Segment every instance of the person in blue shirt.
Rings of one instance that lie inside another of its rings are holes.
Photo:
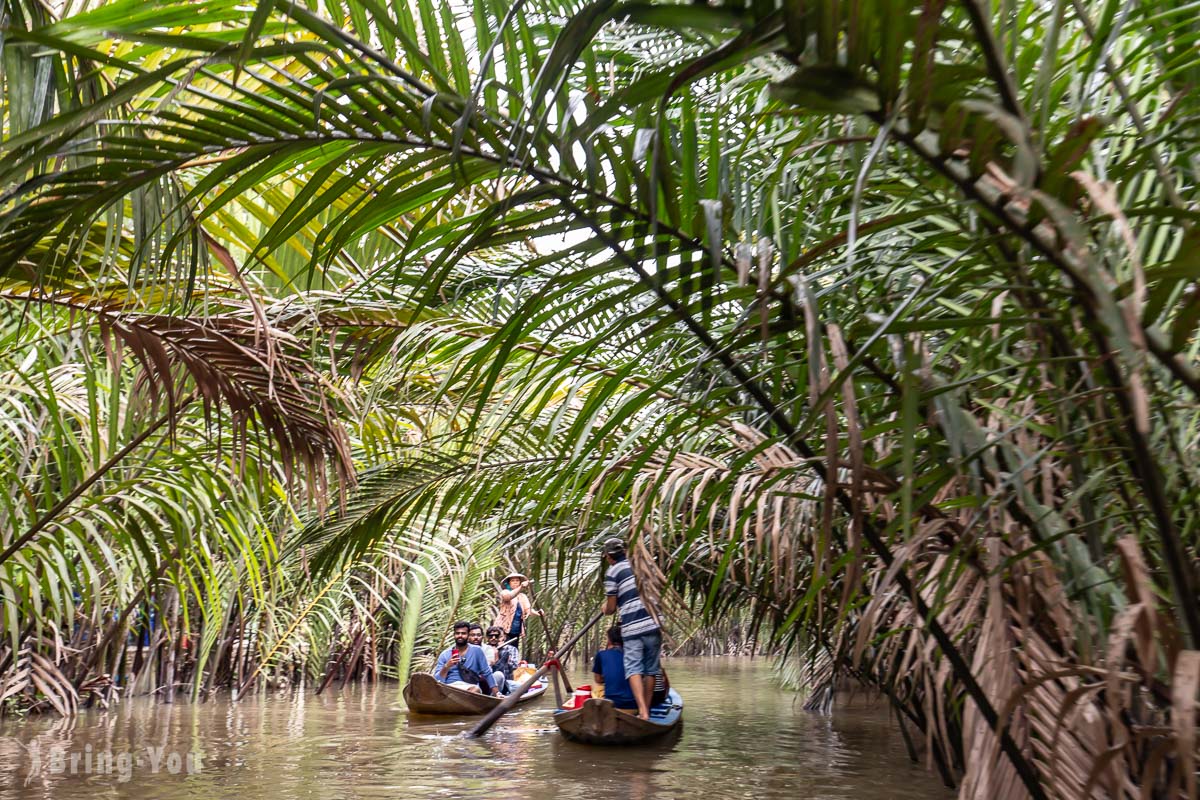
[[[624,542],[617,538],[610,538],[604,543],[603,552],[608,565],[604,581],[606,599],[602,611],[606,614],[618,613],[622,635],[625,672],[637,703],[639,719],[649,720],[655,676],[660,672],[661,631],[656,621],[642,603],[633,571],[626,557]]]
[[[620,709],[637,709],[637,704],[629,682],[625,674],[623,644],[620,626],[612,626],[607,633],[608,644],[607,649],[599,650],[595,656],[592,669],[594,682],[604,686],[604,696]]]
[[[440,654],[434,673],[435,678],[440,682],[471,692],[479,693],[484,686],[490,695],[497,695],[498,691],[485,655],[481,647],[469,643],[470,624],[464,620],[453,624],[454,645],[448,648]]]

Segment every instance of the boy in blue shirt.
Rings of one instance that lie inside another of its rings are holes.
[[[613,626],[607,631],[608,647],[596,653],[592,670],[595,683],[604,685],[604,697],[611,701],[617,709],[637,709],[637,704],[625,672],[622,634],[619,626]]]
[[[481,693],[481,686],[486,686],[490,695],[497,695],[498,691],[485,655],[481,647],[469,643],[470,624],[464,621],[460,621],[453,624],[454,645],[440,654],[434,673],[435,678],[440,682],[471,692]]]

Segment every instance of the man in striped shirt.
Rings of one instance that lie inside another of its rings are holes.
[[[605,577],[606,601],[602,611],[606,614],[619,613],[620,628],[624,644],[624,669],[638,707],[638,717],[648,721],[655,676],[660,670],[661,632],[658,625],[642,603],[633,572],[626,556],[624,543],[620,539],[610,537],[603,546],[604,557],[609,565]]]

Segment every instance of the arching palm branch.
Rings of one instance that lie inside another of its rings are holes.
[[[0,228],[4,273],[69,284],[86,262],[123,264],[130,282],[204,275],[210,238],[293,305],[273,312],[360,370],[377,412],[392,404],[396,386],[435,410],[410,447],[379,446],[380,465],[341,514],[301,538],[323,548],[318,570],[375,552],[411,523],[494,531],[507,522],[534,521],[567,561],[616,519],[651,534],[662,580],[720,610],[724,591],[775,606],[774,625],[823,645],[839,665],[884,690],[963,795],[1078,796],[1131,786],[1178,793],[1190,772],[1194,697],[1174,699],[1166,686],[1188,686],[1200,633],[1194,566],[1196,524],[1180,512],[1195,503],[1196,310],[1190,242],[1196,180],[1193,97],[1177,88],[1195,76],[1195,23],[1184,8],[1131,5],[1093,20],[1084,3],[992,11],[976,2],[727,7],[626,3],[440,6],[419,1],[410,17],[365,1],[311,8],[280,0],[249,9],[213,0],[202,3],[114,3],[60,22],[8,29],[7,46],[61,51],[53,73],[64,88],[77,62],[102,65],[87,104],[65,94],[48,122],[12,127],[4,142]],[[345,304],[296,314],[316,280]],[[1169,717],[1179,734],[1164,745],[1137,733]],[[749,446],[729,446],[738,423],[758,429]],[[1172,762],[1148,758],[1156,747],[1176,748]],[[99,235],[115,215],[122,235]]]

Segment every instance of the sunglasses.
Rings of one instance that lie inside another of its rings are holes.
[[[499,639],[501,635],[497,634],[492,634],[494,635],[490,635],[486,638],[493,639]]]

